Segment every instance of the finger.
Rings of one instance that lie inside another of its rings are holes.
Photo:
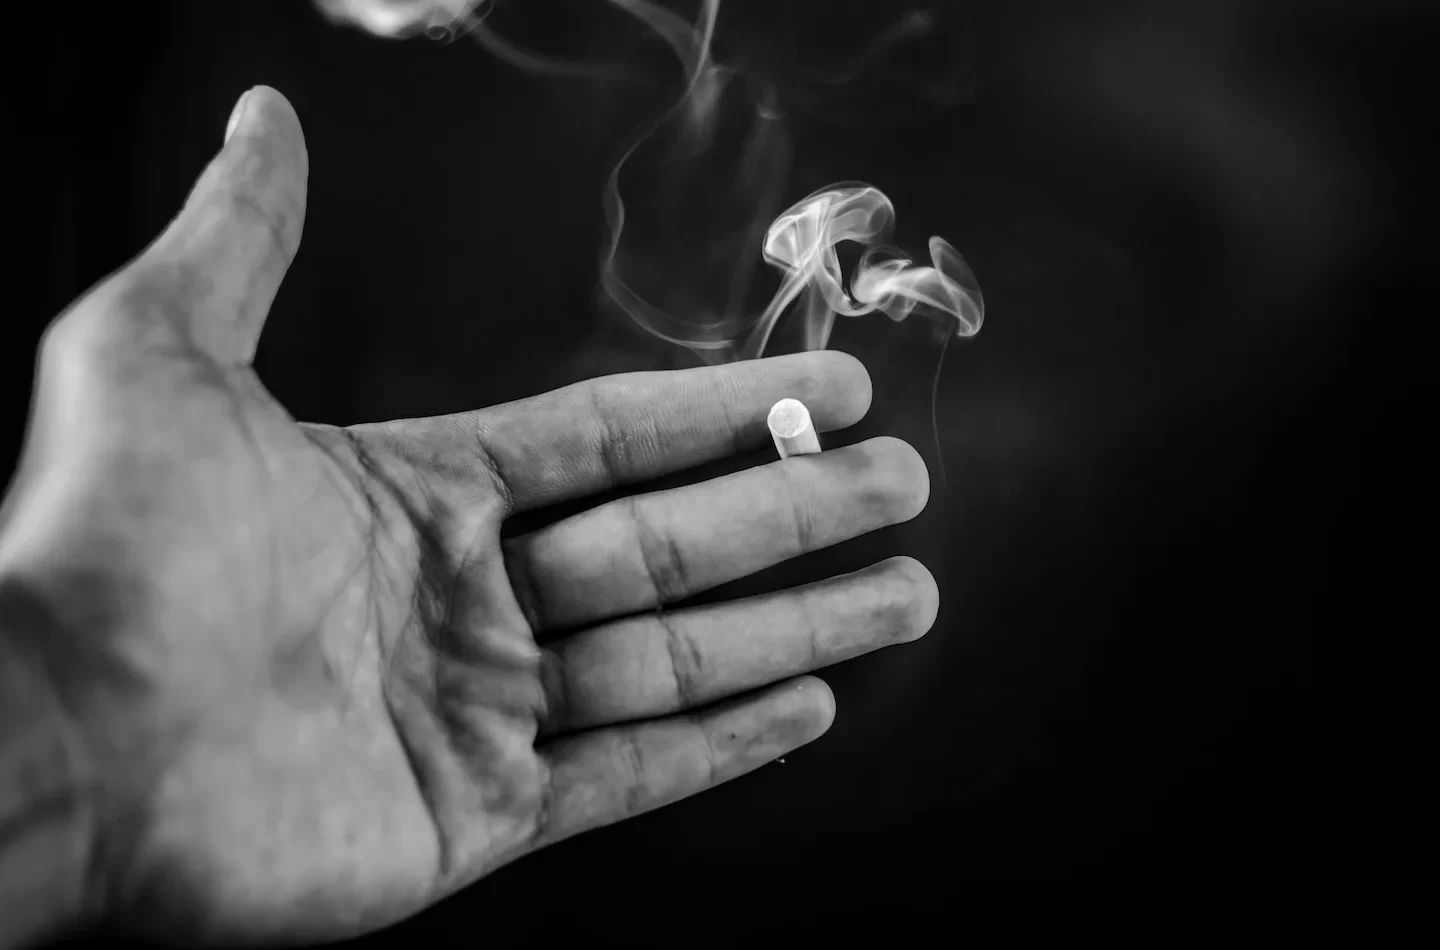
[[[393,435],[414,445],[414,450],[437,475],[472,479],[459,460],[474,459],[498,476],[508,515],[677,471],[760,446],[769,440],[765,414],[776,401],[787,396],[805,401],[819,430],[826,431],[853,425],[868,411],[872,392],[868,374],[858,359],[838,351],[823,350],[677,371],[638,372],[598,378],[486,410],[387,424]]]
[[[929,478],[923,459],[909,443],[890,437],[882,437],[816,455],[794,457],[694,485],[620,499],[506,541],[506,563],[512,583],[537,631],[579,626],[671,603],[792,558],[919,515],[928,500]]]
[[[181,211],[163,234],[119,277],[125,313],[141,321],[180,321],[183,337],[221,364],[247,363],[252,357],[273,298],[299,246],[305,213],[308,157],[298,117],[286,99],[274,89],[258,85],[241,97],[232,113],[225,145],[200,176]]]
[[[922,636],[934,624],[940,596],[933,576],[918,560],[897,556],[852,573],[802,587],[728,603],[672,612],[657,612],[607,624],[557,641],[552,647],[542,732],[549,734],[669,714]]]
[[[657,808],[750,771],[822,735],[834,720],[834,698],[826,684],[812,677],[803,677],[750,697],[702,712],[653,722],[595,731],[559,740],[542,749],[550,766],[549,801],[536,842],[537,847]]]

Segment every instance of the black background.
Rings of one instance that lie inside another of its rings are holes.
[[[871,180],[896,201],[902,244],[940,232],[965,254],[986,291],[987,323],[977,338],[947,350],[936,409],[943,484],[928,400],[938,352],[918,321],[842,320],[831,343],[866,360],[876,383],[875,409],[839,442],[896,433],[925,454],[936,486],[923,516],[720,592],[727,595],[855,568],[896,552],[920,557],[940,579],[942,613],[928,638],[826,670],[840,712],[824,739],[719,790],[533,855],[377,939],[422,938],[470,944],[519,935],[673,943],[723,932],[874,924],[897,938],[937,924],[945,938],[992,946],[1061,933],[1144,935],[1171,946],[1183,937],[1330,931],[1348,919],[1353,868],[1336,858],[1347,817],[1331,800],[1336,748],[1347,730],[1344,698],[1321,683],[1340,640],[1362,639],[1370,619],[1353,590],[1358,553],[1340,547],[1365,516],[1355,469],[1366,452],[1358,373],[1378,327],[1408,312],[1421,260],[1414,195],[1423,169],[1408,105],[1435,39],[1417,4],[1178,0],[1082,5],[1023,1],[939,7],[935,35],[795,113],[794,199],[834,178]],[[38,53],[43,63],[16,85],[10,232],[20,246],[0,377],[0,473],[10,472],[21,442],[35,343],[50,317],[158,234],[216,148],[234,98],[255,82],[279,87],[300,113],[312,159],[305,244],[273,310],[256,363],[262,378],[297,417],[335,423],[461,411],[611,372],[694,364],[596,304],[596,263],[604,235],[599,190],[621,141],[658,101],[633,87],[523,73],[467,41],[387,41],[327,23],[303,2],[67,5],[9,34],[11,54]],[[797,1],[722,12],[735,44],[813,52],[820,65],[841,62],[897,5]],[[639,56],[638,29],[601,5],[513,0],[493,22],[515,42],[575,61]]]

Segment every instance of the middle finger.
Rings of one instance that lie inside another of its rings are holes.
[[[883,437],[814,455],[794,457],[687,487],[633,496],[607,503],[528,534],[507,540],[505,558],[516,593],[537,633],[597,622],[665,605],[756,572],[783,561],[916,516],[928,500],[929,482],[925,464],[913,447],[897,438]]]

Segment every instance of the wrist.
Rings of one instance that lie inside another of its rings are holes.
[[[88,909],[88,869],[94,834],[94,809],[89,765],[81,735],[55,686],[49,659],[57,635],[40,598],[14,577],[0,574],[0,949],[21,946],[62,935],[85,922]]]

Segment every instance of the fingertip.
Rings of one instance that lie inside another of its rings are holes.
[[[903,598],[907,615],[904,627],[906,641],[921,638],[933,628],[939,613],[940,590],[933,574],[924,563],[915,558],[901,555],[888,559],[886,565],[903,576],[905,580]]]
[[[260,135],[269,141],[280,141],[290,148],[301,163],[308,163],[308,154],[305,148],[305,132],[300,123],[300,115],[281,91],[270,86],[253,86],[242,98],[243,114],[236,126],[236,131],[249,135]]]
[[[280,250],[288,262],[298,250],[305,217],[308,177],[308,153],[298,115],[288,99],[272,86],[256,85],[245,92],[236,103],[225,147],[213,165],[217,173],[213,183],[217,192],[234,197],[243,195],[247,206],[258,211],[269,224]]]
[[[250,99],[250,91],[246,90],[237,100],[232,108],[225,130],[224,143],[228,145],[243,117]]]
[[[246,97],[256,111],[263,113],[272,120],[284,120],[298,126],[299,120],[295,109],[286,96],[278,90],[267,85],[260,84],[252,87],[246,92]]]
[[[873,393],[871,378],[864,364],[851,354],[836,350],[814,350],[758,359],[758,378],[782,381],[785,394],[801,399],[810,410],[817,429],[821,431],[831,431],[848,427],[860,421],[870,409]]]
[[[812,675],[798,677],[792,684],[793,691],[798,698],[798,704],[804,714],[809,730],[802,742],[813,741],[828,731],[833,724],[836,714],[836,702],[833,692],[826,682]]]
[[[774,685],[756,697],[744,700],[736,708],[744,711],[744,717],[749,720],[748,737],[742,741],[744,770],[754,767],[816,740],[830,728],[835,716],[835,699],[828,685],[813,675],[804,675]]]
[[[893,511],[898,523],[907,522],[919,516],[927,506],[931,491],[931,482],[927,464],[919,451],[912,445],[904,440],[889,436],[881,436],[876,441],[885,446],[887,456],[892,467],[898,507]]]
[[[225,141],[227,148],[237,140],[251,144],[261,143],[266,149],[275,149],[277,145],[286,156],[286,164],[303,176],[308,173],[308,153],[301,124],[297,113],[290,101],[275,88],[264,85],[258,85],[249,89],[237,100],[227,127]]]
[[[840,390],[838,427],[845,427],[859,422],[869,411],[873,398],[873,384],[867,368],[859,358],[847,352],[836,350],[825,351],[833,362],[834,385]]]

